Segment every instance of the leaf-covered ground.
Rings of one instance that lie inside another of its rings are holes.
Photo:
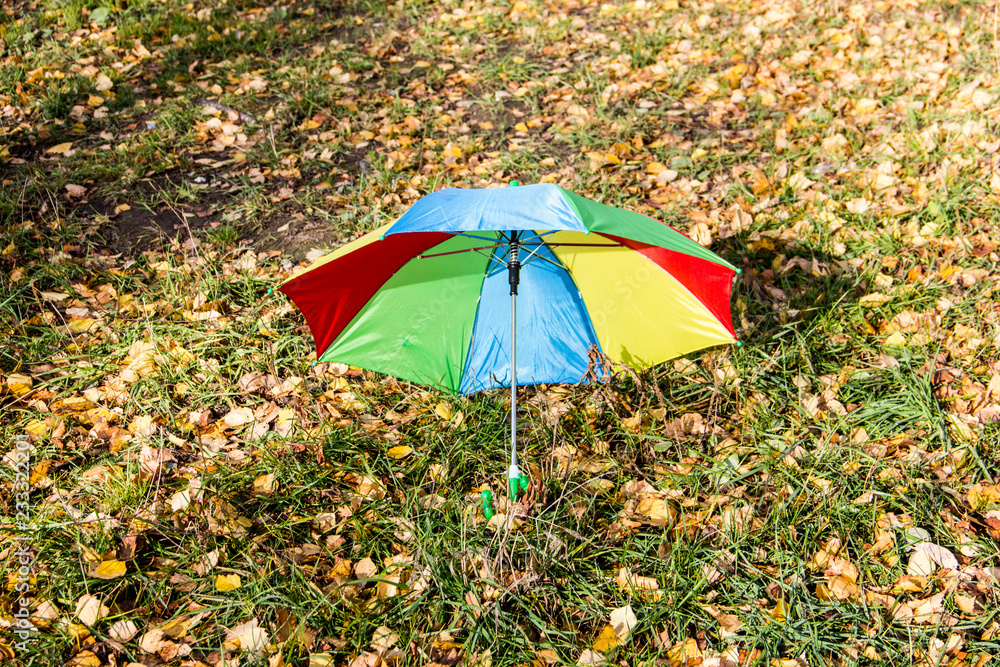
[[[225,0],[43,0],[3,4],[0,20],[0,439],[2,443],[0,645],[3,664],[28,665],[528,665],[596,663],[684,666],[873,664],[980,667],[1000,653],[1000,463],[1000,371],[996,235],[1000,198],[1000,87],[996,8],[987,2],[747,2],[534,0],[421,3]],[[552,183],[671,223],[744,269],[732,300],[743,348],[715,349],[598,387],[526,388],[531,501],[515,508],[503,504],[506,392],[459,399],[343,365],[312,365],[311,338],[294,306],[267,290],[311,257],[397,216],[420,196],[444,186],[503,186],[511,180]],[[509,521],[485,521],[477,495],[491,487]],[[38,632],[22,643],[16,615],[26,608]]]

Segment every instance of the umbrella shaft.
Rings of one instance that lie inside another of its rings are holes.
[[[511,465],[516,466],[518,461],[517,456],[516,440],[517,424],[517,405],[516,401],[517,381],[516,338],[516,302],[517,296],[515,291],[511,296],[512,313],[511,360]]]
[[[519,253],[520,247],[517,232],[511,234],[508,262],[509,279],[511,299],[511,427],[511,462],[512,470],[518,464],[516,444],[517,414],[516,392],[517,388],[517,366],[516,351],[517,327],[516,304],[520,270]]]

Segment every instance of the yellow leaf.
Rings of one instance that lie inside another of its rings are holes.
[[[96,79],[95,85],[95,89],[100,92],[110,90],[114,85],[111,79],[107,75],[103,74],[99,74]]]
[[[968,501],[971,507],[976,510],[982,510],[989,509],[988,505],[995,504],[1000,504],[1000,484],[992,485],[985,485],[978,483],[969,488],[967,493]]]
[[[659,589],[658,581],[654,578],[631,573],[628,567],[622,567],[619,571],[617,579],[618,585],[623,589],[629,591],[654,591]]]
[[[91,576],[100,579],[112,579],[120,577],[125,574],[127,567],[126,563],[121,561],[112,559],[97,564],[96,567],[92,567]]]
[[[906,345],[907,340],[905,336],[900,332],[896,331],[887,338],[883,343],[887,346],[902,346]]]
[[[846,576],[842,574],[834,577],[830,580],[829,587],[829,592],[839,600],[844,600],[859,599],[860,594],[860,590],[856,583]]]
[[[658,162],[650,162],[645,167],[646,171],[651,174],[658,174],[668,169],[662,163]]]
[[[91,650],[84,650],[71,659],[67,664],[66,662],[67,667],[100,667],[101,661]]]
[[[528,128],[526,124],[522,122],[521,123],[517,123],[513,128],[517,131],[524,132],[528,132]]]
[[[769,616],[780,623],[786,621],[789,609],[783,598],[777,602],[777,603],[773,609],[769,611]]]
[[[665,499],[656,497],[646,497],[639,500],[635,510],[636,514],[647,518],[648,522],[660,526],[667,526],[672,525],[676,522],[677,512]]]
[[[56,417],[50,417],[43,421],[33,419],[26,424],[24,428],[26,434],[39,438],[45,438],[51,433],[57,422]]]
[[[444,402],[440,402],[435,406],[434,411],[438,416],[445,420],[449,420],[452,418],[453,414],[452,406],[448,403]]]
[[[892,300],[892,297],[886,295],[881,293],[875,292],[864,296],[859,299],[858,303],[863,306],[874,307],[880,306]]]
[[[164,635],[172,639],[181,639],[187,632],[192,623],[192,617],[188,617],[184,620],[178,620],[170,621],[161,626],[160,629]]]
[[[229,575],[217,575],[215,579],[215,589],[221,592],[225,592],[237,589],[241,587],[241,579],[239,575],[233,574]]]
[[[693,667],[703,662],[703,657],[696,640],[692,638],[688,638],[683,641],[678,643],[669,649],[666,655],[667,663],[673,667]]]
[[[89,95],[87,104],[92,107],[97,107],[101,106],[104,102],[104,98],[96,95]]]
[[[72,147],[72,142],[67,142],[65,143],[58,144],[49,148],[44,151],[48,154],[64,154],[69,151]]]
[[[412,454],[413,448],[409,446],[396,446],[389,449],[386,454],[390,457],[397,460],[402,459]]]
[[[767,177],[758,166],[751,171],[750,182],[751,180],[751,188],[755,196],[761,196],[767,194],[771,189],[771,185]]]
[[[97,321],[92,318],[85,317],[72,320],[68,323],[68,329],[75,333],[84,333],[89,331],[93,328],[97,326]]]
[[[592,645],[593,650],[603,653],[607,653],[618,645],[618,638],[614,628],[607,624],[602,630]]]
[[[255,479],[253,485],[254,493],[260,495],[270,495],[277,489],[277,483],[275,480],[275,476],[272,472],[268,474],[262,475]]]
[[[12,374],[6,378],[6,383],[8,390],[16,396],[19,397],[23,396],[31,390],[33,383],[32,378],[21,374]]]

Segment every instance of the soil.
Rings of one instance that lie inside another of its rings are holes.
[[[115,214],[116,202],[107,200],[93,201],[90,205],[95,216],[107,217],[93,238],[98,252],[105,250],[112,254],[135,255],[148,250],[163,250],[175,244],[184,245],[192,238],[201,241],[214,230],[225,224],[235,227],[238,235],[234,242],[239,245],[249,246],[259,251],[280,250],[294,260],[301,259],[312,249],[332,245],[340,236],[325,219],[306,215],[290,204],[269,219],[252,224],[226,220],[225,216],[239,196],[239,189],[221,181],[197,192],[197,199],[189,202],[158,206],[154,209],[138,205]],[[136,188],[139,200],[176,185],[185,176],[174,171],[140,182]]]

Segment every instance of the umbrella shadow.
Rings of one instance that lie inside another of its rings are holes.
[[[648,374],[641,374],[645,388],[626,374],[617,375],[618,386],[627,393],[638,394],[639,403],[652,408],[658,401],[665,410],[667,423],[692,412],[704,416],[707,433],[731,423],[754,391],[779,401],[798,401],[800,390],[794,383],[799,375],[813,382],[824,374],[839,373],[846,364],[858,362],[859,349],[870,347],[882,316],[879,310],[858,307],[858,300],[868,292],[869,282],[882,266],[880,260],[849,261],[803,239],[781,239],[778,232],[761,231],[717,239],[711,249],[742,271],[734,279],[731,304],[734,328],[741,347],[719,346],[705,349],[653,369],[654,387],[662,393],[655,397],[649,392]],[[877,352],[864,359],[874,365],[880,363]],[[707,358],[714,360],[710,363],[694,364]]]

